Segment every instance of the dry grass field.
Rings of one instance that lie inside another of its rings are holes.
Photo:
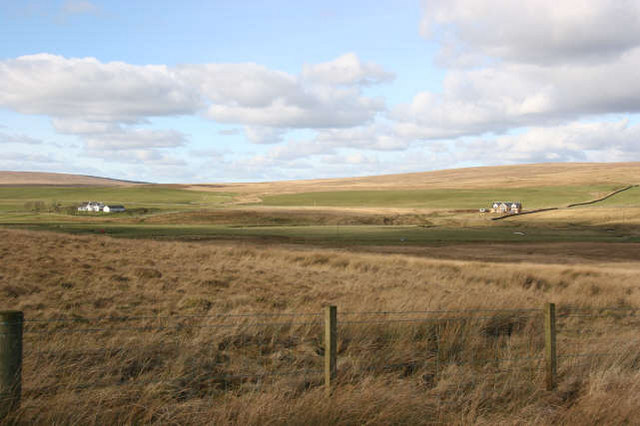
[[[0,229],[0,292],[4,307],[25,311],[24,384],[22,407],[7,421],[19,424],[426,424],[631,424],[637,422],[640,390],[640,342],[635,314],[640,307],[640,246],[631,243],[483,244],[426,247],[322,249],[312,247],[223,242],[190,243],[131,240]],[[318,369],[322,366],[322,328],[317,315],[327,303],[339,306],[338,383],[331,398],[325,397]],[[540,357],[542,353],[542,316],[539,310],[545,302],[556,302],[559,314],[559,382],[556,391],[544,391]]]
[[[427,172],[352,178],[347,178],[251,183],[216,184],[184,186],[199,191],[232,192],[243,195],[242,202],[258,201],[262,195],[266,195],[311,192],[359,190],[407,190],[461,188],[471,189],[492,188],[519,188],[549,186],[558,186],[640,184],[640,163],[636,162],[626,163],[548,163],[512,166],[478,167]]]
[[[0,171],[0,186],[37,185],[74,186],[128,186],[135,185],[136,182],[89,176],[58,173],[28,172]]]

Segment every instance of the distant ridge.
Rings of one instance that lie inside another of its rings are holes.
[[[100,177],[87,175],[66,174],[62,173],[28,172],[4,171],[0,171],[0,186],[23,186],[36,185],[59,186],[129,186],[143,184],[148,184],[148,182],[133,181]]]
[[[191,185],[190,189],[209,191],[230,191],[249,194],[272,194],[327,191],[362,190],[397,190],[463,188],[469,189],[480,188],[511,188],[545,186],[600,185],[625,185],[640,184],[640,162],[584,163],[562,163],[558,162],[501,166],[474,167],[423,172],[347,178],[338,178],[265,182]]]

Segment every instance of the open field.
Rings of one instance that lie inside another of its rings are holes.
[[[99,200],[108,203],[126,204],[132,208],[185,209],[202,208],[203,205],[209,207],[219,205],[232,199],[232,194],[190,191],[159,185],[137,185],[124,187],[114,186],[110,187],[80,186],[59,187],[39,186],[12,186],[0,187],[0,212],[22,212],[26,210],[25,203],[41,201],[45,210],[55,202],[65,207],[78,205],[84,201]]]
[[[255,424],[397,423],[414,424],[449,423],[632,423],[637,419],[640,345],[635,319],[616,309],[640,308],[638,244],[582,243],[534,244],[510,250],[508,245],[444,246],[438,250],[452,258],[463,252],[477,258],[464,260],[435,259],[427,252],[356,251],[231,243],[144,242],[100,236],[76,236],[0,229],[0,289],[4,302],[26,314],[24,385],[23,404],[13,418],[20,423],[106,423]],[[563,328],[591,330],[587,336],[567,331],[560,339],[559,389],[545,392],[539,361],[541,316],[533,311],[515,312],[514,308],[536,309],[549,300],[558,304]],[[321,364],[321,330],[311,321],[326,303],[340,307],[338,383],[332,398],[326,398],[315,369]],[[411,320],[410,311],[451,311],[472,309],[504,309],[440,326],[387,322],[395,316],[375,317],[361,312],[396,312],[403,321]],[[571,358],[574,353],[600,357]],[[439,346],[428,336],[439,335]]]
[[[635,187],[596,204],[507,219],[498,223],[490,220],[491,215],[478,213],[477,207],[487,206],[494,199],[522,200],[526,209],[559,206],[596,199],[631,182],[603,184],[609,180],[635,177],[626,163],[602,171],[597,164],[589,176],[600,183],[587,185],[583,165],[567,165],[564,174],[573,173],[568,180],[582,185],[551,185],[550,170],[558,173],[559,165],[543,165],[436,172],[404,176],[410,182],[420,176],[438,186],[437,178],[457,176],[463,181],[470,178],[470,173],[492,176],[520,176],[519,184],[525,184],[524,175],[540,184],[546,178],[547,186],[515,186],[503,188],[441,189],[350,190],[272,195],[261,195],[263,204],[241,205],[246,194],[192,190],[182,185],[140,185],[120,187],[38,187],[0,187],[0,222],[6,226],[80,234],[107,234],[115,237],[198,241],[211,240],[230,240],[269,243],[290,243],[340,247],[367,246],[406,246],[443,245],[457,243],[616,242],[636,242],[640,237],[640,188]],[[121,214],[76,214],[74,206],[87,199],[127,205],[128,212]],[[349,180],[345,180],[341,189],[349,188]],[[376,178],[363,178],[363,182],[376,181]],[[39,202],[42,209],[32,208]]]
[[[592,185],[590,186],[557,186],[504,189],[505,188],[474,189],[397,190],[316,192],[288,194],[265,196],[262,201],[266,205],[289,206],[316,206],[357,207],[380,207],[448,209],[469,209],[476,210],[481,207],[489,206],[492,200],[519,201],[529,209],[543,208],[586,201],[597,198],[618,188],[608,185]]]
[[[65,186],[0,186],[0,292],[5,308],[25,311],[24,403],[11,420],[21,424],[118,424],[127,423],[188,424],[397,424],[632,423],[637,419],[640,347],[636,317],[640,312],[640,188],[634,188],[594,204],[493,221],[477,210],[496,198],[523,201],[527,209],[589,201],[640,180],[638,162],[609,165],[541,165],[449,171],[370,178],[258,184],[85,186],[82,182]],[[556,302],[560,319],[558,388],[552,391],[543,390],[541,305]],[[337,386],[329,399],[322,388],[322,306],[337,304],[339,321]],[[127,205],[129,212],[114,214],[76,214],[74,205],[87,199]]]
[[[367,225],[307,226],[239,226],[217,225],[156,225],[97,223],[64,223],[40,223],[16,224],[12,226],[25,229],[45,230],[75,234],[106,234],[112,237],[193,241],[214,240],[218,239],[272,243],[276,242],[335,246],[380,245],[444,245],[454,243],[547,242],[640,242],[640,229],[636,226],[619,226],[612,228],[571,226],[567,227],[513,226],[471,227],[458,228],[452,227],[439,227]]]

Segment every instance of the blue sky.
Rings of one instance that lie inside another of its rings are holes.
[[[508,0],[356,1],[343,2],[235,1],[132,2],[72,0],[46,1],[0,1],[0,169],[68,172],[161,182],[249,181],[372,175],[472,166],[555,161],[640,161],[638,113],[640,109],[640,5],[634,1],[529,0],[516,3]]]

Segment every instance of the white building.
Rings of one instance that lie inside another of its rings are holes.
[[[496,201],[492,203],[492,207],[491,211],[495,213],[507,214],[518,214],[522,212],[522,204],[519,202],[510,202]]]
[[[82,205],[78,207],[78,211],[95,212],[99,212],[103,210],[105,205],[100,202],[90,201],[82,204]]]
[[[104,206],[103,210],[105,213],[116,212],[123,212],[125,211],[125,207],[122,205],[107,205],[105,206]]]
[[[91,202],[86,202],[79,206],[77,210],[83,212],[103,212],[107,213],[118,212],[123,212],[127,209],[122,205],[106,205],[101,202],[89,201]]]

